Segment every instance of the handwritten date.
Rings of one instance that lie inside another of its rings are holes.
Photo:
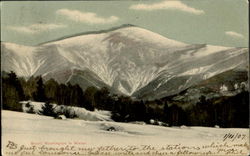
[[[231,141],[232,142],[246,139],[247,138],[246,134],[234,133],[228,133],[223,136],[223,140],[224,142],[227,141]]]

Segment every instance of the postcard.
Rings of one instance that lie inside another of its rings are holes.
[[[147,156],[246,156],[250,154],[249,135],[249,59],[248,0],[145,0],[137,1],[115,0],[89,1],[1,1],[1,104],[2,144],[1,151],[4,156],[107,156],[135,156],[140,155]]]

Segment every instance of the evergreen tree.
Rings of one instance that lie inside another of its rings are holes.
[[[25,96],[24,97],[24,92],[20,82],[19,79],[18,79],[16,74],[12,71],[8,74],[9,80],[9,84],[13,85],[13,87],[14,85],[18,93],[20,100],[23,100]]]
[[[37,81],[35,77],[31,76],[27,81],[22,83],[22,85],[25,95],[26,99],[33,100],[35,99],[33,97],[37,89],[37,84],[36,86]]]
[[[70,87],[68,84],[69,89],[70,93],[70,104],[71,106],[75,106],[82,107],[84,105],[83,101],[83,97],[84,95],[82,90],[80,86],[76,84],[77,85],[72,85],[74,86],[70,85]]]
[[[53,79],[49,79],[51,80],[46,81],[44,86],[45,90],[45,94],[47,98],[51,100],[53,102],[58,103],[57,99],[56,101],[57,97],[56,98],[59,87],[59,84]]]
[[[34,92],[34,96],[33,96],[35,101],[39,101],[43,102],[47,100],[47,98],[45,94],[45,90],[43,80],[41,76],[38,78],[37,85],[37,89],[35,93]]]
[[[136,117],[133,119],[136,121],[146,121],[146,117],[145,119],[146,113],[146,108],[144,103],[141,99],[141,101],[136,101],[131,103],[131,105],[134,107],[130,107],[134,109],[130,110],[130,112],[132,111],[134,115],[132,116]]]
[[[68,87],[68,86],[64,84],[60,84],[57,92],[56,99],[57,103],[61,105],[67,105],[67,106],[71,105],[70,102],[71,102],[70,99],[70,87]]]
[[[164,120],[162,120],[166,122],[167,121],[168,123],[168,116],[169,110],[168,103],[166,100],[164,103],[163,113],[164,115]]]
[[[109,105],[110,93],[108,89],[109,88],[104,87],[99,90],[97,91],[96,92],[94,95],[95,105],[96,108],[101,109],[107,109],[108,105]]]
[[[54,112],[54,108],[52,104],[48,101],[46,102],[45,103],[42,107],[42,110],[38,112],[43,115],[56,117],[56,113]]]
[[[93,111],[94,109],[95,104],[95,100],[94,96],[97,91],[98,90],[94,87],[89,87],[85,90],[84,97],[84,108],[86,108],[88,110]]]
[[[22,106],[19,102],[23,100],[24,100],[24,94],[23,89],[20,82],[17,77],[15,73],[12,71],[6,75],[8,76],[2,79],[2,103],[3,109],[5,109],[17,111],[22,111]]]

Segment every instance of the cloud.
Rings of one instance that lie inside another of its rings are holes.
[[[66,27],[66,25],[60,24],[44,24],[38,23],[40,24],[34,24],[27,26],[9,26],[7,27],[8,29],[23,33],[36,34],[46,31],[55,29],[62,28]]]
[[[89,12],[83,12],[76,10],[62,9],[60,9],[56,11],[56,14],[65,16],[69,19],[76,22],[81,22],[91,24],[104,24],[113,23],[119,20],[119,18],[115,16],[111,16],[106,18],[99,16],[95,13]]]
[[[137,10],[143,10],[147,11],[160,10],[168,9],[177,10],[194,14],[198,15],[206,13],[202,10],[200,10],[190,7],[183,3],[179,1],[176,1],[172,0],[170,1],[165,1],[157,3],[149,4],[138,4],[130,6],[130,9]]]
[[[243,38],[245,37],[241,34],[233,31],[226,31],[225,34],[231,37],[236,38]]]

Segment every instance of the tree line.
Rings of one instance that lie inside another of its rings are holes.
[[[46,80],[45,82],[41,76],[31,77],[27,80],[16,76],[14,72],[4,73],[2,80],[2,108],[7,110],[22,111],[22,105],[18,102],[25,100],[30,100],[44,102],[46,103],[43,111],[51,108],[50,103],[55,103],[59,105],[82,107],[88,110],[92,111],[96,108],[97,109],[108,110],[112,112],[112,119],[120,122],[139,121],[143,121],[147,123],[152,119],[166,123],[170,126],[178,126],[182,125],[193,126],[211,126],[218,125],[222,127],[248,127],[249,123],[248,121],[249,109],[248,105],[249,101],[249,91],[243,91],[235,96],[229,97],[218,97],[210,99],[206,99],[206,97],[202,95],[197,103],[187,108],[182,108],[183,103],[175,101],[170,97],[167,97],[150,101],[146,101],[138,99],[133,99],[128,96],[113,94],[110,93],[109,89],[105,87],[101,88],[89,87],[83,91],[81,87],[77,84],[73,84],[69,83],[65,84],[60,84],[53,79]]]

